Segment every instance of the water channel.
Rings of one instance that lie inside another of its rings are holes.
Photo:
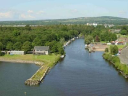
[[[84,49],[84,40],[82,39],[78,39],[65,48],[66,56],[62,61],[61,61],[53,68],[51,70],[45,78],[43,83],[42,83],[38,86],[32,86],[32,87],[24,85],[24,81],[32,76],[36,71],[39,67],[33,64],[22,64],[12,63],[0,62],[0,96],[128,96],[128,80],[123,77],[113,66],[113,65],[105,61],[102,57],[103,52],[88,53],[88,51]]]

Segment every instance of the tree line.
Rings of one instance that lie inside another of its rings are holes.
[[[90,35],[92,39],[90,40],[101,41],[106,41],[115,40],[116,38],[115,34],[109,32],[108,29],[103,26],[96,26],[98,27],[83,25],[64,25],[61,24],[57,25],[53,25],[41,26],[31,27],[28,25],[27,25],[24,27],[0,27],[0,50],[10,51],[11,50],[22,50],[26,52],[28,51],[32,51],[35,45],[36,46],[49,46],[50,48],[50,52],[53,53],[64,54],[63,44],[70,39],[79,35],[80,34],[83,36],[88,35],[86,36]]]
[[[26,52],[28,51],[32,51],[35,45],[36,46],[49,46],[50,48],[50,52],[53,53],[64,54],[63,43],[74,37],[78,36],[79,32],[80,31],[76,28],[77,24],[76,26],[72,25],[71,26],[65,25],[57,25],[43,26],[31,27],[28,25],[24,26],[26,27],[0,27],[0,50],[6,50],[4,51],[15,50],[22,50]]]

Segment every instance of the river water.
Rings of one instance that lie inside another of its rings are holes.
[[[67,56],[52,69],[51,70],[45,78],[43,83],[42,83],[38,86],[34,86],[32,87],[24,85],[24,81],[32,76],[36,71],[39,67],[33,64],[23,64],[9,63],[1,62],[0,65],[0,96],[124,96],[128,96],[128,80],[123,77],[113,66],[113,65],[105,61],[102,57],[103,52],[87,53],[89,52],[84,49],[84,40],[82,39],[78,39],[74,42],[65,48],[66,55]],[[26,95],[25,94],[24,92],[26,92]]]

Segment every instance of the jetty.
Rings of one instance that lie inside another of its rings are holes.
[[[37,70],[37,71],[31,78],[26,80],[25,83],[25,84],[30,86],[39,85],[44,78],[47,73],[49,69],[50,68],[46,66],[44,67],[42,66],[41,68]]]
[[[32,86],[39,85],[42,81],[43,83],[43,80],[51,68],[56,64],[57,64],[57,63],[60,59],[60,54],[57,55],[53,54],[55,55],[51,54],[53,55],[44,55],[46,56],[43,55],[39,56],[41,55],[37,56],[38,58],[41,57],[42,62],[39,61],[41,60],[36,60],[35,63],[36,65],[40,66],[40,67],[33,76],[25,81],[25,85]],[[43,59],[44,56],[44,61]]]

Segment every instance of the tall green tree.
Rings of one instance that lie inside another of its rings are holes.
[[[93,37],[90,35],[86,35],[85,38],[85,42],[87,45],[91,43],[92,41],[93,43]]]
[[[21,42],[17,42],[13,45],[13,49],[16,50],[21,50],[22,44]]]
[[[26,54],[27,51],[30,51],[32,49],[31,42],[27,41],[23,44],[22,48],[23,52],[24,50]]]
[[[3,45],[1,41],[0,44],[0,50],[3,50]]]
[[[13,43],[12,42],[8,42],[6,48],[8,50],[13,50]]]

